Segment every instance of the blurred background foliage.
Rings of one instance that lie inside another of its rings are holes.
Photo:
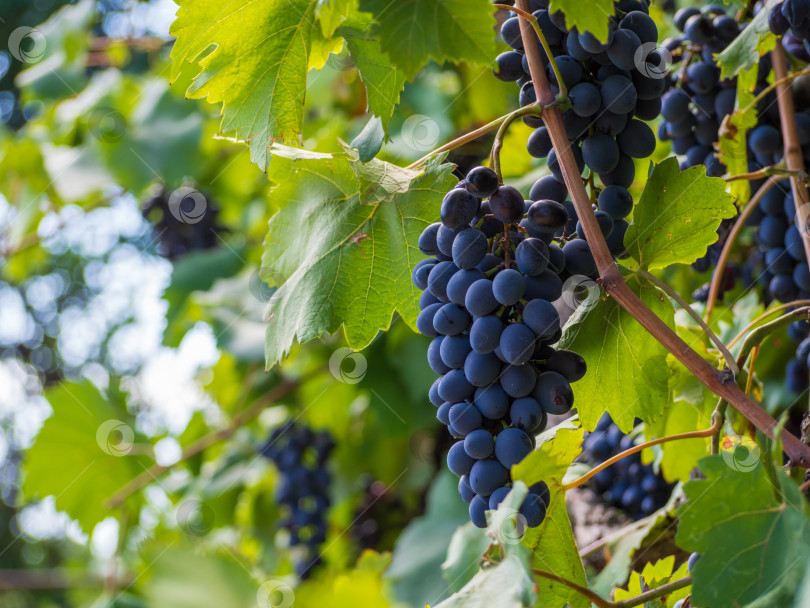
[[[334,606],[423,606],[460,588],[475,572],[466,567],[482,551],[483,534],[471,527],[452,478],[439,466],[449,441],[427,405],[427,392],[433,378],[425,360],[426,341],[398,322],[363,353],[368,369],[356,383],[350,369],[330,373],[330,361],[343,345],[338,335],[296,347],[280,367],[264,372],[262,309],[272,292],[257,276],[267,221],[276,212],[266,197],[273,184],[251,163],[247,147],[215,138],[220,121],[216,107],[183,99],[188,83],[168,84],[169,27],[177,7],[169,0],[33,0],[3,0],[0,40],[5,42],[18,27],[36,27],[42,38],[31,37],[22,62],[8,49],[0,52],[0,428],[0,602],[5,607],[96,606],[218,607],[251,605],[292,572],[292,553],[277,526],[276,470],[256,453],[272,428],[294,418],[335,436],[333,502],[322,570],[296,590],[296,606],[321,605],[326,594]],[[380,158],[402,164],[517,107],[517,91],[493,77],[489,66],[430,65],[406,86]],[[364,88],[344,49],[309,74],[303,147],[338,152],[341,140],[350,142],[368,121]],[[529,128],[517,124],[502,151],[506,180],[525,190],[547,170],[524,150]],[[205,216],[196,223],[183,223],[172,213],[170,198],[182,188],[202,194]],[[489,154],[491,135],[452,152],[460,175]],[[685,294],[707,280],[693,272],[675,272],[667,279]],[[97,431],[111,420],[121,423],[103,436]],[[452,537],[456,560],[444,563]],[[129,483],[138,489],[120,496]]]

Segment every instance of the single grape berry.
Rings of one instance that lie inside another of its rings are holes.
[[[479,167],[474,168],[469,171],[465,179],[466,187],[469,192],[479,198],[488,198],[498,190],[499,185],[496,173],[491,169],[487,167]]]
[[[452,230],[457,230],[468,226],[475,216],[478,211],[480,200],[466,189],[452,189],[444,198],[441,207],[441,220],[445,227]]]
[[[510,186],[501,186],[490,198],[489,202],[491,211],[496,218],[500,221],[507,224],[514,224],[519,223],[524,214],[525,204],[523,197],[518,190]]]

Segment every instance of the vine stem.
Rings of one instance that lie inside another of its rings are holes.
[[[499,183],[503,185],[500,160],[500,154],[506,133],[513,122],[519,118],[529,115],[542,115],[543,108],[535,103],[523,107],[509,114],[500,124],[494,140],[490,155],[490,166],[495,172],[498,178]]]
[[[781,68],[778,72],[776,66],[775,48],[772,57],[774,61],[775,81],[763,89],[744,109],[742,113],[746,113],[750,111],[766,96],[772,91],[790,83],[793,80],[804,75],[810,74],[810,67],[804,69],[794,73],[785,75],[784,64],[785,59],[780,40],[775,47],[782,51],[781,54],[782,63],[780,64]]]
[[[709,327],[700,316],[675,290],[646,270],[639,268],[638,274],[656,286],[663,291],[680,305],[698,324],[720,352],[723,356],[730,370],[737,376],[740,371],[733,356],[728,350],[723,343]]]
[[[757,345],[752,348],[751,355],[751,361],[749,367],[749,371],[748,376],[746,380],[746,384],[745,391],[746,395],[750,395],[754,374],[756,361],[758,357],[760,347],[761,346]]]
[[[650,590],[632,598],[616,602],[612,602],[612,608],[630,608],[641,605],[651,600],[656,599],[665,595],[692,585],[694,577],[688,576],[687,577],[674,581],[668,583],[659,587]]]
[[[287,379],[283,380],[261,398],[256,400],[247,408],[235,416],[227,427],[208,434],[189,444],[183,451],[179,460],[169,465],[161,465],[156,463],[135,477],[107,500],[104,506],[109,509],[120,506],[130,496],[176,465],[200,453],[219,442],[229,438],[238,430],[261,413],[265,408],[283,398],[308,380],[322,372],[324,368],[320,367],[296,379]]]
[[[587,473],[575,480],[562,486],[563,490],[567,491],[581,485],[601,471],[611,466],[624,458],[650,447],[668,442],[696,438],[705,438],[717,435],[722,427],[717,421],[713,421],[711,426],[707,429],[699,431],[694,431],[662,437],[639,444],[619,453],[600,464]]]
[[[752,349],[760,344],[769,335],[775,331],[784,327],[795,321],[803,319],[807,319],[810,314],[810,306],[804,306],[788,313],[775,320],[758,327],[749,333],[743,343],[737,362],[740,367],[744,366]]]
[[[786,59],[781,39],[778,39],[771,55],[776,80],[774,84],[779,108],[781,126],[784,143],[784,152],[787,168],[792,171],[804,172],[805,167],[802,150],[798,137],[796,122],[795,109],[790,82],[787,78],[785,64]],[[791,176],[790,180],[793,193],[797,223],[799,219],[801,208],[809,203],[808,192],[806,184],[795,176]],[[806,223],[803,219],[800,232],[807,261],[810,262],[810,235]],[[793,74],[810,73],[810,68]]]
[[[737,364],[740,369],[744,367],[750,353],[754,353],[747,377],[745,393],[749,394],[752,382],[755,363],[760,344],[768,335],[786,325],[803,316],[807,317],[810,312],[810,306],[803,306],[776,320],[758,327],[749,334],[744,342],[737,360]],[[786,304],[764,314],[747,326],[729,345],[730,348],[757,323],[779,311],[789,307],[801,304],[810,304],[810,300],[802,300]],[[713,424],[719,421],[722,426],[728,404],[726,400],[721,398],[712,415]],[[719,453],[720,447],[720,432],[711,439],[711,454],[715,455]]]
[[[557,155],[563,178],[570,194],[601,277],[603,289],[635,319],[706,386],[719,396],[725,398],[745,417],[771,439],[775,436],[776,421],[751,399],[733,382],[728,382],[728,375],[716,369],[696,352],[664,322],[656,316],[626,284],[608,248],[593,211],[564,127],[561,113],[558,108],[552,107],[544,110],[543,119]],[[537,99],[542,106],[550,105],[554,100],[544,69],[537,40],[533,28],[523,19],[520,23],[522,38]],[[783,448],[795,466],[810,468],[810,448],[793,435],[783,433]],[[525,11],[528,7],[528,0],[517,0],[519,7]]]
[[[693,583],[693,578],[690,576],[671,582],[628,599],[620,601],[611,601],[603,598],[591,590],[550,572],[533,568],[534,574],[564,585],[576,591],[588,599],[599,608],[632,608],[686,587]]]
[[[502,123],[510,117],[511,113],[500,117],[483,126],[457,138],[438,148],[433,150],[418,160],[405,168],[409,170],[414,170],[432,157],[443,152],[451,151],[499,128]]]
[[[721,430],[725,422],[725,415],[728,405],[727,401],[721,398],[712,414],[711,419],[713,426],[717,425]],[[713,456],[719,454],[721,432],[719,432],[711,437],[710,452]]]
[[[615,603],[603,598],[590,589],[582,586],[569,580],[547,571],[536,569],[531,570],[534,574],[564,585],[572,589],[592,602],[591,603],[599,608],[615,608]]]
[[[749,323],[746,327],[742,329],[734,339],[728,344],[728,348],[732,348],[740,340],[752,329],[759,323],[779,312],[785,309],[802,306],[810,306],[810,300],[797,300],[784,304],[764,313]]]
[[[722,178],[727,182],[740,181],[744,180],[749,181],[774,176],[790,177],[794,176],[806,182],[808,176],[805,171],[795,171],[784,168],[777,165],[772,165],[753,172],[729,176]]]
[[[535,16],[531,12],[522,9],[516,6],[512,6],[501,4],[493,4],[494,7],[513,11],[532,26],[542,46],[557,81],[559,90],[559,98],[564,99],[568,97],[568,92],[567,87],[562,77],[555,58]]]
[[[754,196],[750,199],[742,212],[737,219],[725,242],[713,273],[706,308],[704,312],[705,321],[709,323],[716,303],[719,296],[720,285],[733,247],[739,234],[745,226],[747,219],[751,216],[766,193],[778,183],[779,179],[775,176],[769,178],[758,190]]]

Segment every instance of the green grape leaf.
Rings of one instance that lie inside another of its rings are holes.
[[[352,22],[352,27],[344,26],[340,30],[347,43],[350,57],[355,64],[366,89],[368,110],[381,119],[383,130],[387,130],[389,122],[397,105],[406,80],[405,74],[393,65],[389,57],[380,47],[380,41],[366,36],[371,22],[365,23],[358,18]]]
[[[670,373],[666,362],[667,350],[612,298],[603,302],[592,304],[586,302],[580,305],[565,328],[559,347],[573,350],[585,358],[588,368],[586,376],[574,385],[577,410],[583,427],[588,430],[593,430],[605,410],[624,433],[632,430],[636,416],[649,423],[659,415],[668,402],[668,378]],[[657,316],[670,326],[674,324],[674,309],[669,299],[655,287],[634,275],[627,278],[627,284]]]
[[[767,472],[760,459],[762,455],[752,441],[747,446],[702,459],[699,466],[704,478],[691,481],[683,486],[687,499],[678,509],[679,525],[675,540],[681,548],[702,555],[691,571],[694,578],[692,597],[695,605],[716,608],[730,608],[749,604],[764,594],[782,586],[778,593],[795,592],[810,556],[810,527],[803,498],[795,483],[777,469],[775,481]]]
[[[364,128],[350,144],[352,148],[357,150],[360,162],[367,162],[374,158],[381,148],[384,137],[384,132],[381,120],[377,116],[372,116]]]
[[[757,104],[751,104],[754,98],[753,91],[757,84],[758,70],[758,62],[748,70],[742,70],[737,80],[737,94],[735,111],[721,125],[718,143],[721,161],[726,165],[729,175],[740,175],[748,172],[747,130],[757,125]],[[740,201],[747,201],[750,196],[750,186],[748,180],[741,179],[730,182],[731,194]]]
[[[705,397],[700,403],[694,404],[684,400],[677,400],[669,404],[663,412],[661,417],[653,423],[645,426],[645,435],[649,439],[705,429],[711,425],[711,413],[716,404],[717,398],[710,392],[706,390]],[[667,442],[660,446],[663,453],[660,465],[664,478],[669,482],[686,481],[699,460],[708,453],[709,439],[693,438],[674,442]]]
[[[315,12],[318,18],[322,34],[325,39],[332,37],[335,32],[342,23],[353,13],[357,10],[358,0],[318,0]]]
[[[148,547],[145,557],[150,565],[150,575],[138,583],[150,606],[157,608],[209,608],[232,606],[272,605],[274,597],[292,597],[292,588],[273,580],[260,585],[251,577],[249,571],[235,558],[234,554],[226,551],[200,553],[190,544],[179,545],[175,542],[165,547],[154,544]],[[279,595],[273,596],[274,590]]]
[[[490,539],[484,531],[468,521],[456,530],[451,539],[445,560],[441,566],[445,579],[452,592],[457,592],[477,573],[480,559],[490,544]]]
[[[549,10],[553,13],[561,10],[565,15],[566,26],[570,29],[577,28],[580,32],[585,31],[590,32],[599,40],[605,42],[608,38],[608,29],[610,17],[614,15],[614,5],[613,0],[551,0]]]
[[[541,526],[528,530],[522,542],[532,550],[530,561],[532,568],[547,571],[584,586],[588,585],[565,505],[565,493],[562,488],[563,478],[570,465],[579,454],[584,433],[582,429],[561,428],[554,436],[512,468],[513,479],[523,481],[529,486],[540,481],[546,482],[550,492],[550,503]],[[560,608],[569,605],[575,608],[587,608],[591,605],[588,600],[567,586],[540,577],[536,580],[542,605],[551,608]]]
[[[262,277],[270,285],[280,286],[269,300],[267,308],[266,361],[271,366],[286,354],[296,338],[302,343],[326,333],[335,333],[343,326],[349,346],[358,350],[367,347],[380,330],[389,328],[395,310],[413,329],[418,311],[418,291],[411,281],[411,269],[423,257],[416,245],[420,232],[437,216],[440,198],[454,184],[449,165],[440,165],[440,158],[418,171],[405,170],[375,159],[367,163],[358,162],[354,150],[344,154],[316,154],[274,145],[275,158],[269,176],[277,184],[270,195],[282,208],[270,221],[262,264]]]
[[[673,572],[675,556],[668,556],[653,563],[647,562],[641,572],[632,572],[626,589],[617,588],[614,597],[615,601],[629,600],[647,591],[658,588],[672,581],[676,581],[689,576],[688,567],[684,562],[679,568]],[[671,605],[678,600],[685,598],[689,593],[689,587],[685,587],[644,604],[649,608],[659,607],[664,608]]]
[[[759,61],[760,57],[774,48],[776,43],[776,37],[771,33],[768,23],[768,9],[781,0],[767,0],[767,6],[759,11],[732,43],[728,45],[724,51],[717,56],[717,60],[721,68],[721,79],[734,78],[741,70],[749,70]]]
[[[377,33],[381,41],[382,49],[409,80],[431,59],[439,63],[446,61],[489,64],[496,53],[494,27],[494,12],[488,0],[401,0],[392,3],[388,0],[361,0],[361,10],[371,12],[378,24]]]
[[[391,592],[383,577],[383,573],[390,562],[390,554],[379,554],[367,548],[360,556],[355,567],[351,569],[325,569],[315,577],[298,585],[286,596],[282,596],[277,593],[257,596],[260,601],[241,605],[262,608],[282,608],[328,606],[332,608],[357,608],[361,606],[372,606],[376,608],[395,608],[400,605],[391,601]],[[270,585],[276,585],[277,581],[270,580]],[[265,588],[272,589],[273,587],[265,583]],[[345,551],[350,551],[347,544]]]
[[[721,221],[737,214],[733,198],[725,192],[726,184],[723,179],[706,177],[704,166],[693,167],[681,173],[677,158],[671,157],[656,165],[634,210],[633,221],[626,233],[624,242],[630,254],[642,268],[650,269],[663,268],[676,263],[689,264],[704,255],[708,246],[717,240],[717,229]]]
[[[429,490],[425,515],[415,519],[409,524],[398,538],[394,548],[391,565],[386,574],[386,578],[393,586],[393,590],[398,600],[414,606],[437,603],[446,596],[450,590],[442,570],[442,565],[448,555],[448,546],[457,528],[469,522],[467,505],[458,498],[457,479],[448,471],[444,471],[436,480]],[[477,565],[480,553],[471,562]]]
[[[525,564],[518,555],[511,554],[495,566],[481,571],[456,594],[436,605],[435,608],[490,608],[495,605],[501,608],[527,608],[535,605],[534,583],[529,575]]]
[[[241,0],[180,0],[177,15],[170,32],[177,38],[171,52],[173,82],[182,77],[194,77],[186,96],[193,98],[206,98],[211,103],[222,103],[221,134],[248,143],[253,161],[265,171],[269,160],[268,148],[277,138],[289,143],[301,135],[309,58],[313,37],[320,36],[320,31],[313,26],[317,0],[258,0],[246,3]]]
[[[26,500],[54,496],[56,507],[77,521],[86,533],[91,533],[95,525],[112,514],[105,503],[119,489],[144,470],[149,463],[149,458],[130,454],[137,438],[133,430],[135,424],[124,407],[112,403],[94,386],[87,381],[79,384],[65,382],[45,392],[54,414],[46,420],[24,460],[22,489]]]

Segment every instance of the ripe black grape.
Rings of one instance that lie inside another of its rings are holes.
[[[329,495],[330,475],[327,468],[328,459],[334,447],[334,441],[327,431],[316,432],[302,424],[291,422],[274,430],[267,441],[260,449],[261,454],[275,464],[281,476],[276,497],[285,512],[279,526],[289,532],[291,545],[302,547],[303,553],[299,553],[295,563],[296,571],[301,578],[307,578],[322,560],[317,548],[325,542],[328,526],[328,512],[331,502]]]
[[[673,487],[654,471],[651,466],[642,464],[640,454],[636,453],[623,458],[610,467],[599,472],[588,481],[588,486],[614,506],[621,509],[636,519],[649,515],[666,504]],[[632,437],[623,434],[612,421],[609,415],[605,414],[598,423],[595,431],[587,435],[583,443],[583,460],[594,465],[598,464],[634,445]]]

